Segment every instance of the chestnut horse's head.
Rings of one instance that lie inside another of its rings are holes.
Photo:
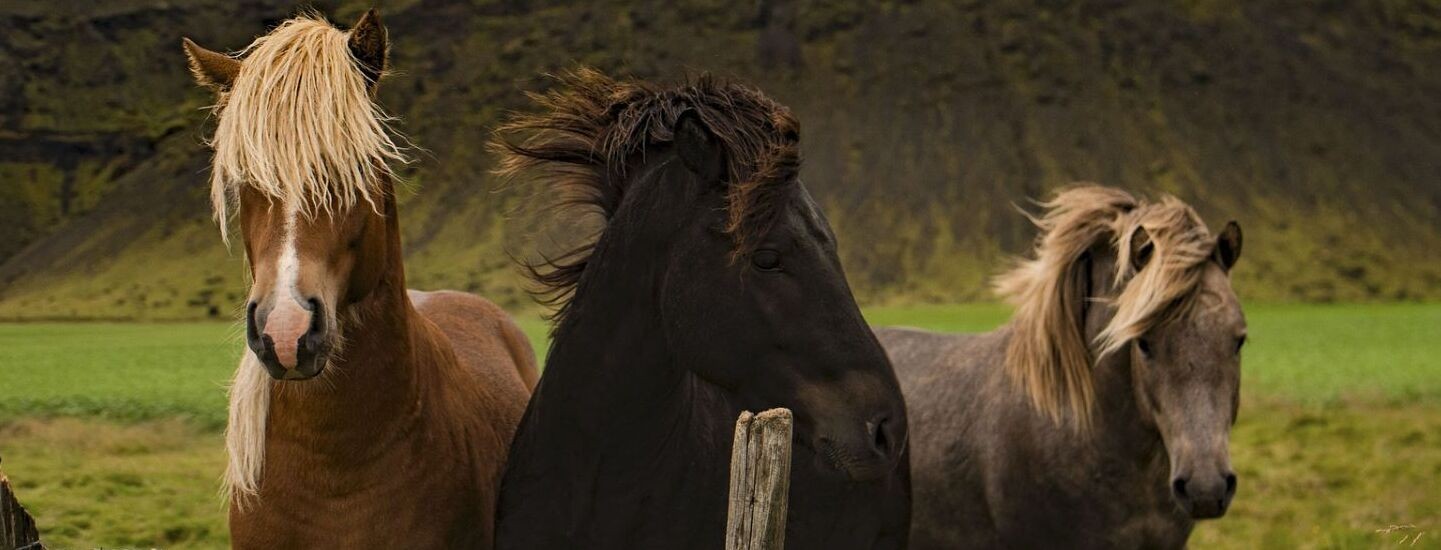
[[[347,33],[316,16],[303,16],[287,21],[234,57],[209,51],[186,39],[183,44],[196,80],[218,92],[211,194],[224,237],[231,208],[235,206],[253,281],[246,309],[247,340],[250,350],[275,380],[304,380],[318,375],[341,342],[341,317],[349,306],[371,294],[398,255],[392,186],[386,162],[403,159],[385,124],[386,118],[372,100],[375,85],[386,64],[387,38],[377,15],[371,10]]]

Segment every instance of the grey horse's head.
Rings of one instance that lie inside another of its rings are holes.
[[[1196,519],[1214,518],[1224,515],[1236,491],[1237,480],[1229,459],[1229,430],[1236,418],[1239,403],[1240,353],[1248,335],[1240,301],[1231,287],[1228,273],[1240,255],[1241,235],[1239,226],[1232,222],[1216,239],[1212,259],[1199,265],[1194,289],[1165,319],[1130,339],[1129,349],[1122,352],[1130,354],[1136,398],[1143,418],[1159,431],[1170,460],[1172,494],[1184,510]],[[1149,254],[1142,249],[1150,244],[1138,243],[1132,261],[1144,264]]]
[[[1114,394],[1106,396],[1106,408],[1134,403],[1139,410],[1118,412],[1128,423],[1138,415],[1141,423],[1159,434],[1171,464],[1171,489],[1179,505],[1193,518],[1212,518],[1224,515],[1238,483],[1229,463],[1228,437],[1237,414],[1240,376],[1239,351],[1246,338],[1245,320],[1228,275],[1241,253],[1241,228],[1233,221],[1214,237],[1194,209],[1172,196],[1151,203],[1114,188],[1084,185],[1063,190],[1043,205],[1049,210],[1037,222],[1043,231],[1034,257],[997,279],[998,290],[1018,306],[1006,357],[1007,374],[1025,390],[1038,410],[1082,433],[1094,432],[1100,395],[1096,379],[1128,379],[1135,398],[1116,401]]]

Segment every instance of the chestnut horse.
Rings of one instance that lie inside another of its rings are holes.
[[[790,548],[881,549],[905,547],[910,503],[905,406],[885,353],[863,320],[839,264],[834,234],[799,178],[799,124],[787,109],[752,88],[702,78],[691,84],[664,87],[583,70],[562,77],[559,88],[537,98],[541,112],[517,117],[502,129],[503,171],[537,178],[605,220],[599,238],[534,273],[561,301],[546,371],[519,427],[502,486],[496,540],[503,549],[720,548],[724,545],[731,435],[739,411],[786,407],[796,414],[786,544]]]
[[[497,487],[510,442],[537,376],[534,354],[525,336],[500,308],[479,297],[455,292],[406,292],[394,182],[386,162],[403,160],[372,97],[386,63],[387,35],[373,10],[346,33],[314,15],[288,20],[234,57],[206,50],[186,39],[183,43],[195,78],[218,92],[212,185],[213,207],[224,233],[230,208],[235,205],[252,279],[245,319],[248,347],[231,388],[227,475],[232,543],[237,548],[491,548]]]
[[[1112,188],[1084,186],[1064,190],[1048,203],[1034,257],[998,279],[998,289],[1017,304],[1016,316],[1006,328],[980,335],[954,335],[886,328],[877,332],[896,366],[912,415],[915,492],[914,548],[1183,548],[1196,520],[1223,515],[1238,482],[1229,461],[1228,435],[1237,414],[1241,348],[1246,336],[1245,320],[1227,274],[1241,253],[1241,232],[1233,221],[1214,238],[1192,208],[1171,197],[1151,203]]]

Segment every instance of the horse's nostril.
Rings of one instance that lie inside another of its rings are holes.
[[[894,424],[887,415],[880,415],[866,425],[873,449],[878,455],[887,458],[893,457],[900,443],[896,437]]]
[[[308,335],[319,335],[324,331],[325,325],[325,316],[322,304],[317,298],[312,298],[307,300],[311,314],[310,325],[307,332]]]
[[[1173,481],[1173,491],[1175,495],[1183,499],[1187,498],[1186,484],[1187,486],[1187,480],[1182,478],[1178,478]]]
[[[254,328],[256,323],[256,314],[258,306],[257,302],[252,301],[248,303],[246,310],[246,317],[248,328]]]
[[[1228,497],[1234,495],[1236,490],[1238,481],[1237,476],[1233,473],[1227,473],[1225,477],[1226,489],[1226,494]]]
[[[886,424],[888,421],[883,418],[875,431],[874,442],[875,447],[883,452],[883,454],[886,454],[890,447],[890,443],[888,435],[888,430]]]
[[[246,336],[249,347],[257,353],[261,352],[260,328],[256,316],[258,306],[258,302],[250,301],[246,310]]]

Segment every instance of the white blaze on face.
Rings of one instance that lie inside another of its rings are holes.
[[[298,341],[307,333],[311,323],[311,314],[297,286],[300,268],[296,241],[298,210],[294,205],[287,205],[286,219],[281,254],[276,264],[276,275],[271,297],[273,306],[266,319],[264,333],[272,338],[278,362],[285,368],[295,368],[298,364]]]

